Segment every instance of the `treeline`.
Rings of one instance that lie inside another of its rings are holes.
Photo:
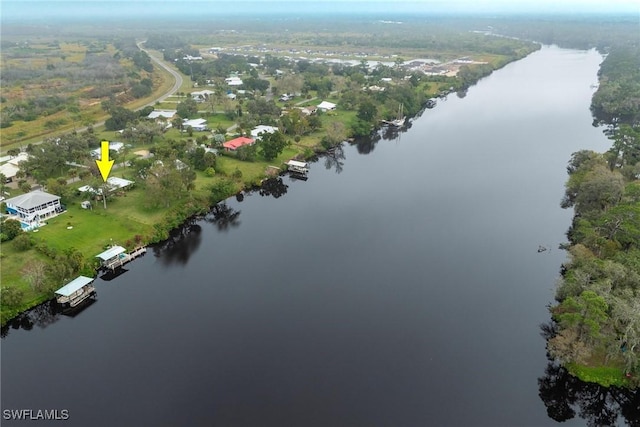
[[[593,97],[592,109],[597,122],[609,124],[606,132],[612,141],[612,148],[604,154],[587,151],[574,153],[567,168],[569,175],[562,207],[574,208],[575,216],[568,234],[570,260],[564,265],[556,296],[558,303],[550,309],[558,331],[548,342],[549,352],[572,371],[585,379],[607,386],[612,384],[636,387],[640,384],[640,181],[640,125],[637,107],[638,101],[636,87],[640,87],[637,50],[623,48],[614,48],[603,64],[600,73],[600,90]],[[624,374],[612,378],[608,367],[618,368]],[[616,97],[609,97],[610,90],[616,91]]]

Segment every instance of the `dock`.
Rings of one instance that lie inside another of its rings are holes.
[[[56,301],[63,309],[70,309],[79,306],[81,303],[90,298],[95,297],[96,293],[95,287],[93,285],[94,279],[86,276],[80,276],[78,277],[61,288],[55,291]]]
[[[112,271],[137,258],[144,255],[147,251],[146,246],[140,246],[133,249],[130,253],[126,253],[126,250],[120,246],[114,246],[96,256],[102,260],[101,267]]]

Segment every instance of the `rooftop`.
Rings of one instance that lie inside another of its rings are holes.
[[[124,247],[118,246],[113,246],[107,250],[95,256],[105,261],[108,260],[126,251]]]
[[[223,146],[227,149],[234,150],[241,147],[241,146],[253,144],[254,140],[252,138],[244,137],[239,137],[234,139],[233,139],[224,143],[223,142]]]
[[[55,294],[63,296],[69,296],[76,292],[85,286],[93,282],[95,279],[84,276],[80,276],[78,277],[61,288],[55,291]]]
[[[60,199],[60,196],[53,195],[40,190],[34,190],[34,191],[21,195],[5,200],[6,205],[10,205],[17,206],[23,209],[29,209],[34,208],[53,201]]]

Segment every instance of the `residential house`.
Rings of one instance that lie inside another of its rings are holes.
[[[188,129],[190,127],[195,131],[206,131],[208,128],[206,119],[199,118],[201,119],[193,119],[189,120],[185,119],[182,124],[184,130]]]
[[[175,110],[153,110],[146,118],[153,119],[171,120],[176,114],[178,112]]]
[[[21,221],[28,223],[36,223],[44,219],[56,216],[64,210],[60,202],[60,196],[53,195],[40,190],[34,190],[34,191],[5,200],[7,214],[18,216]]]
[[[316,107],[319,109],[325,112],[328,111],[337,109],[336,108],[336,104],[330,102],[324,101],[323,101]]]
[[[197,102],[203,102],[209,98],[211,96],[215,94],[215,92],[211,90],[205,90],[207,89],[200,91],[195,91],[190,94],[192,98],[193,99]]]
[[[124,143],[120,142],[109,142],[109,149],[118,153],[124,148]],[[101,148],[96,148],[98,149],[95,149],[90,152],[91,156],[95,158],[99,158],[101,155]]]
[[[278,129],[277,127],[263,125],[259,125],[252,129],[251,132],[251,136],[256,140],[260,139],[260,135],[264,134],[265,133],[273,133],[279,130]]]
[[[18,172],[20,163],[27,160],[29,158],[29,154],[25,152],[21,152],[16,156],[10,159],[5,163],[0,166],[0,171],[5,177],[7,182],[11,182]]]
[[[243,82],[240,77],[233,76],[225,79],[226,84],[230,86],[240,86],[244,83]]]
[[[253,138],[245,137],[240,137],[233,139],[224,143],[223,144],[223,148],[224,147],[226,151],[234,151],[243,146],[247,145],[251,145],[255,142]]]

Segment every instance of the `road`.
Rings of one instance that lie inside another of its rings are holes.
[[[174,93],[180,88],[183,82],[182,76],[176,71],[172,69],[164,63],[164,61],[154,56],[141,46],[146,40],[137,43],[138,48],[148,54],[153,61],[171,74],[175,80],[175,82],[171,89],[144,105],[134,110],[136,111],[148,106],[154,106],[157,102],[161,102]],[[100,121],[91,125],[95,128],[104,125],[104,121]],[[75,128],[75,132],[82,132],[87,131],[88,127]],[[40,144],[45,141],[43,140],[32,143],[35,145]],[[0,162],[4,162],[5,157],[0,158]]]
[[[178,91],[182,84],[183,83],[183,79],[180,73],[169,67],[162,59],[158,58],[153,55],[147,50],[142,47],[142,44],[146,42],[146,40],[137,43],[138,48],[148,54],[152,61],[170,73],[174,78],[175,82],[172,88],[164,94],[141,107],[140,109],[149,106],[154,106],[156,102],[161,102],[174,93]]]

